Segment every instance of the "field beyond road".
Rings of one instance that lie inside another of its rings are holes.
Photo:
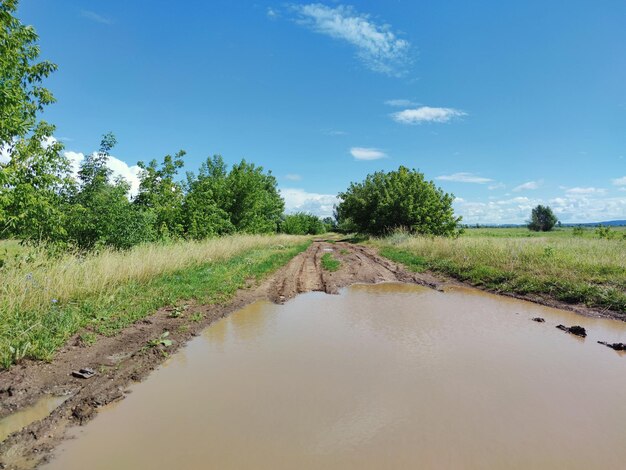
[[[398,233],[386,238],[375,239],[369,242],[379,249],[382,255],[396,262],[400,262],[416,272],[431,270],[483,288],[498,292],[552,299],[571,304],[582,304],[594,309],[609,310],[626,320],[626,230],[619,228],[611,228],[612,238],[601,238],[594,229],[560,229],[550,232],[531,232],[525,228],[487,229],[469,229],[457,239],[436,237],[414,236]]]

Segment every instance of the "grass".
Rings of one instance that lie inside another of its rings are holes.
[[[111,336],[161,307],[175,304],[182,299],[214,304],[228,301],[250,278],[259,279],[281,266],[311,243],[307,237],[289,236],[250,236],[239,235],[197,242],[185,242],[163,245],[154,244],[141,246],[126,252],[107,251],[84,256],[68,254],[52,259],[41,253],[30,252],[25,258],[18,257],[0,269],[0,275],[3,280],[0,298],[0,366],[7,367],[23,357],[50,360],[56,350],[81,329],[94,333]]]
[[[338,270],[340,266],[340,261],[336,259],[329,253],[326,253],[322,256],[321,261],[321,265],[323,269],[329,271],[333,272]]]
[[[379,248],[381,254],[416,271],[430,270],[442,273],[477,286],[501,292],[542,295],[569,303],[583,303],[591,307],[626,313],[626,240],[622,236],[611,239],[601,239],[594,235],[593,229],[581,236],[574,236],[571,228],[540,234],[523,229],[470,229],[458,239],[409,236],[405,234],[396,234],[386,238],[373,240],[369,243]]]

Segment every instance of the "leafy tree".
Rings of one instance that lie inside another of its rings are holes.
[[[326,217],[322,219],[322,222],[326,225],[326,230],[329,231],[335,230],[337,227],[337,221],[332,217]]]
[[[173,156],[166,154],[160,167],[155,159],[147,164],[141,161],[137,164],[141,168],[139,192],[134,201],[135,205],[154,212],[155,218],[155,228],[160,238],[180,237],[183,233],[182,207],[184,195],[182,184],[175,180],[179,170],[184,164],[183,159],[185,152],[181,150]]]
[[[343,229],[354,229],[358,231],[375,235],[387,234],[398,228],[403,228],[413,233],[449,236],[458,234],[461,217],[455,217],[452,206],[454,196],[444,192],[431,181],[426,181],[422,173],[400,166],[398,170],[389,172],[381,171],[368,175],[362,183],[352,183],[347,190],[337,196],[342,200],[336,209],[336,218]]]
[[[301,235],[305,235],[309,234],[314,235],[325,233],[327,231],[327,227],[321,219],[314,215],[303,212],[297,212],[297,213],[285,215],[280,224],[280,231],[283,233]]]
[[[195,239],[201,239],[213,236],[231,233],[235,231],[235,227],[231,222],[229,213],[225,209],[230,198],[230,192],[228,187],[226,166],[221,156],[217,155],[212,158],[208,158],[201,166],[197,176],[190,172],[187,175],[187,192],[183,204],[183,218],[187,235]]]
[[[5,163],[0,163],[0,235],[11,235],[32,242],[59,241],[63,239],[66,234],[62,218],[62,205],[66,200],[75,182],[70,176],[70,165],[68,160],[62,153],[62,144],[48,137],[52,131],[52,126],[40,122],[29,138],[22,138],[14,143],[11,149],[9,161]]]
[[[226,180],[229,189],[230,197],[225,209],[229,213],[231,221],[237,231],[248,233],[271,233],[276,232],[284,209],[284,202],[277,188],[277,182],[270,172],[264,173],[262,168],[243,160],[238,164],[233,166]]]
[[[78,174],[80,186],[66,210],[66,223],[69,241],[82,249],[91,249],[103,246],[126,249],[136,244],[153,240],[155,217],[153,213],[131,203],[128,198],[130,184],[122,178],[111,181],[111,171],[107,164],[110,150],[114,147],[116,140],[112,133],[104,135],[99,151],[87,156],[82,164]]]
[[[551,231],[557,222],[558,220],[549,206],[539,205],[532,209],[530,222],[528,220],[528,228],[533,231]]]
[[[24,25],[15,16],[18,0],[1,0],[0,5],[0,146],[12,145],[16,137],[24,137],[35,127],[37,114],[45,106],[55,101],[50,91],[41,86],[43,79],[49,76],[58,67],[54,64],[47,61],[37,62],[41,50],[37,44],[38,37],[33,27]]]

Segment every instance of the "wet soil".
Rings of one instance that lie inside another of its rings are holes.
[[[51,414],[13,433],[0,444],[0,468],[13,469],[25,469],[34,468],[49,459],[52,451],[65,437],[69,428],[86,423],[96,415],[98,408],[124,398],[130,384],[141,381],[171,354],[213,322],[257,300],[266,299],[276,303],[283,303],[301,293],[312,291],[320,291],[332,294],[338,293],[340,288],[357,283],[375,283],[396,281],[417,284],[438,289],[442,288],[444,282],[429,273],[412,273],[400,266],[381,257],[372,248],[341,242],[315,241],[310,247],[261,284],[256,286],[251,280],[248,287],[239,291],[231,301],[222,305],[196,305],[188,303],[184,315],[174,319],[170,315],[171,309],[164,308],[121,332],[115,337],[101,337],[92,345],[84,345],[77,336],[58,352],[52,362],[24,361],[7,371],[0,372],[0,419],[33,405],[47,396],[67,397]],[[339,269],[332,273],[321,268],[321,257],[328,252],[341,262]],[[157,338],[166,331],[170,332],[168,338],[173,344],[166,348],[162,346],[147,347],[148,342]],[[84,368],[92,368],[97,374],[88,379],[73,377],[72,372]],[[192,317],[202,319],[191,322]]]

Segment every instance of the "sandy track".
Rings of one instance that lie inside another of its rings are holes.
[[[0,373],[0,418],[31,405],[44,395],[64,395],[69,398],[46,418],[32,424],[10,436],[0,444],[0,469],[26,469],[33,468],[50,458],[52,451],[64,438],[68,427],[85,423],[94,417],[99,407],[124,397],[130,384],[142,380],[167,358],[162,349],[145,347],[147,342],[167,330],[175,344],[166,351],[171,354],[212,322],[256,300],[267,299],[280,304],[303,292],[320,291],[331,294],[338,293],[339,289],[355,283],[408,282],[438,288],[441,282],[429,274],[414,274],[379,256],[370,248],[343,242],[315,241],[307,250],[296,257],[260,285],[240,290],[232,301],[225,305],[191,305],[184,318],[169,318],[169,309],[162,309],[121,332],[113,338],[101,338],[92,346],[83,346],[76,337],[62,349],[51,363],[28,361]],[[324,253],[330,253],[342,263],[337,271],[330,272],[321,268],[321,259]],[[84,367],[90,367],[99,372],[96,376],[87,380],[71,377],[70,372]],[[197,312],[202,313],[204,320],[190,323],[188,317]]]

